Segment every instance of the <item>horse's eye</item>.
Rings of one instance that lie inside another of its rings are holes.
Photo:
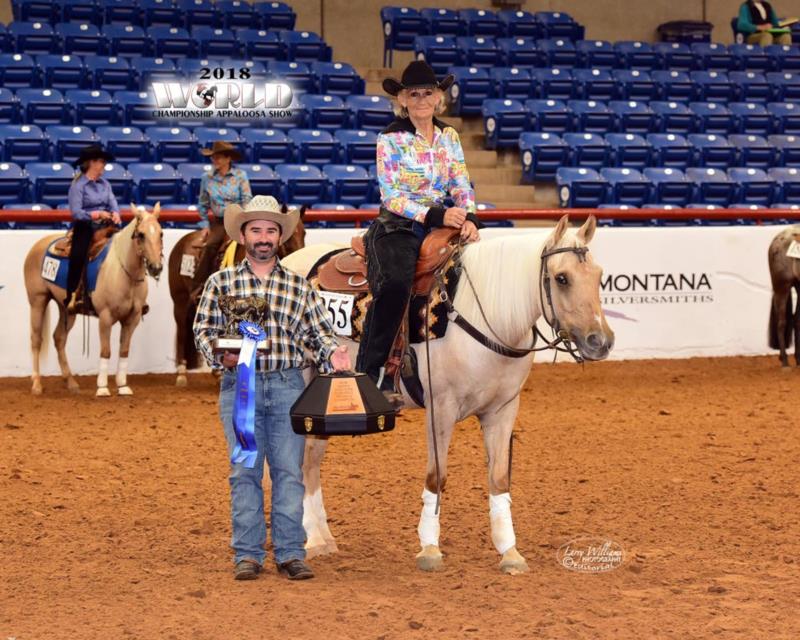
[[[562,286],[566,286],[569,284],[569,280],[565,274],[559,274],[555,276],[555,279],[558,284]]]

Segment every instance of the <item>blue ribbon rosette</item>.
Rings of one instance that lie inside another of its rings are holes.
[[[233,425],[237,443],[231,456],[231,463],[236,464],[241,463],[247,468],[255,467],[257,455],[257,446],[255,436],[255,388],[256,352],[258,343],[266,338],[266,333],[261,326],[253,322],[241,321],[239,325],[239,331],[243,337],[237,368],[236,390],[233,417]]]

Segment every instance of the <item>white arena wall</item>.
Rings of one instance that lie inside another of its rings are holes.
[[[613,359],[672,358],[706,356],[760,355],[772,352],[767,348],[767,327],[771,293],[766,250],[781,226],[753,226],[639,228],[599,228],[591,247],[594,257],[604,268],[602,303],[617,339]],[[0,332],[0,376],[30,376],[29,314],[22,272],[24,256],[37,239],[53,231],[27,230],[0,230],[0,305],[3,320]],[[131,373],[165,373],[174,371],[174,321],[166,276],[157,283],[149,279],[151,310],[134,335],[130,359]],[[67,351],[75,374],[95,374],[100,350],[96,319],[90,319],[89,356],[82,355],[82,319],[78,320],[70,336]],[[309,229],[306,243],[347,242],[356,230],[352,229]],[[504,233],[528,234],[534,244],[548,232],[543,229],[495,228],[482,230],[484,240]],[[47,353],[42,359],[42,375],[58,375],[59,371],[51,338]],[[165,234],[165,257],[186,230],[166,229]],[[112,372],[117,358],[118,331],[116,327],[112,336]],[[53,302],[49,311],[51,332],[58,316]]]

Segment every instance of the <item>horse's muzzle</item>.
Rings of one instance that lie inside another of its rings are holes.
[[[572,339],[582,356],[588,360],[598,361],[606,359],[613,348],[615,340],[614,332],[605,333],[600,331],[598,332],[592,332],[584,336],[572,334]]]
[[[147,265],[147,271],[149,275],[157,281],[159,280],[161,274],[163,269],[163,265],[156,265],[149,263]]]

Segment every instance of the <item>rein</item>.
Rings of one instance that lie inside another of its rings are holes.
[[[131,241],[136,244],[136,253],[141,265],[147,270],[148,265],[148,261],[142,246],[144,239],[144,234],[138,230],[140,220],[137,217],[131,236]],[[145,275],[139,278],[135,278],[127,269],[119,253],[119,247],[117,246],[114,252],[120,267],[132,283],[137,284],[141,283],[145,281]]]

